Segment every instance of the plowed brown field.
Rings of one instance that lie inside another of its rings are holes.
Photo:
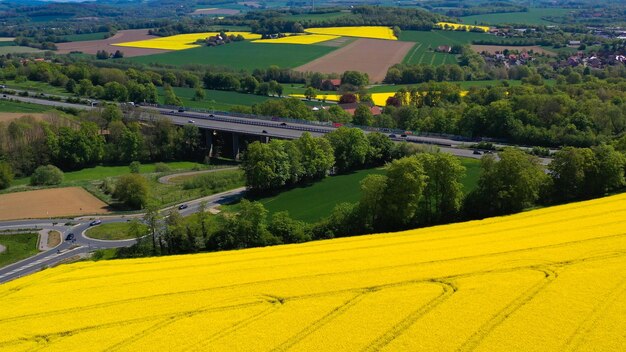
[[[367,73],[369,75],[371,83],[378,82],[382,82],[389,67],[395,64],[400,63],[415,43],[397,41],[361,38],[318,59],[296,68],[297,71],[306,72],[308,71],[326,73],[342,73],[349,70],[354,70]]]
[[[109,212],[107,204],[101,201],[80,187],[68,187],[66,188],[47,189],[32,191],[11,193],[0,195],[0,220],[70,216],[92,214],[101,214]]]
[[[104,50],[110,53],[113,53],[118,50],[124,53],[125,57],[141,56],[168,52],[169,50],[138,48],[113,46],[112,44],[144,40],[156,38],[156,36],[149,35],[147,29],[137,29],[135,30],[125,30],[117,32],[114,36],[102,40],[86,41],[62,43],[57,44],[58,52],[62,54],[66,54],[72,52],[82,52],[82,53],[95,55],[100,50]]]

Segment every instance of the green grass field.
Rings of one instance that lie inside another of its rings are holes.
[[[33,104],[29,103],[10,101],[2,99],[0,102],[0,112],[6,112],[29,113],[39,113],[49,111],[52,109],[47,106]]]
[[[455,55],[435,52],[436,48],[441,45],[446,45],[451,46],[457,44],[468,44],[475,40],[488,39],[493,37],[483,33],[452,31],[432,30],[434,31],[402,31],[399,40],[404,41],[415,42],[416,44],[408,53],[404,58],[403,63],[414,64],[429,64],[433,65],[452,64],[456,64],[457,62]]]
[[[0,267],[3,267],[34,255],[38,253],[37,245],[38,239],[38,234],[34,233],[25,233],[23,234],[12,234],[8,235],[4,234],[0,234],[0,245],[4,246],[6,250],[0,254]]]
[[[95,32],[97,33],[92,33],[76,34],[63,36],[63,39],[70,42],[88,41],[95,40],[99,40],[104,39],[108,32]]]
[[[45,51],[25,46],[17,46],[13,45],[11,46],[0,46],[0,55],[14,54],[31,53],[42,53]]]
[[[495,14],[491,14],[477,15],[461,17],[462,22],[466,24],[506,24],[504,23],[513,24],[526,24],[530,25],[553,24],[553,23],[544,19],[544,17],[549,16],[554,17],[567,15],[572,10],[563,8],[530,8],[528,12],[501,13]]]
[[[121,240],[134,238],[129,235],[130,223],[126,222],[120,223],[112,223],[99,225],[89,229],[86,232],[86,236],[91,238],[103,240]],[[142,224],[139,224],[142,233],[146,233],[148,229],[146,225]]]
[[[228,67],[234,69],[251,71],[256,68],[265,68],[274,65],[284,68],[293,68],[311,61],[336,49],[331,47],[316,45],[278,44],[255,44],[248,41],[242,41],[228,44],[217,47],[202,47],[191,49],[131,58],[126,60],[140,63],[179,66],[194,64]]]
[[[10,89],[15,89],[26,90],[34,92],[39,92],[47,94],[61,95],[64,96],[72,96],[73,94],[67,92],[64,87],[57,87],[45,82],[33,81],[27,80],[19,83],[14,80],[7,80],[4,84]]]
[[[174,87],[174,91],[178,97],[182,100],[184,106],[190,108],[196,108],[208,110],[213,110],[230,111],[233,107],[238,105],[251,106],[255,104],[261,103],[269,99],[278,99],[269,97],[228,91],[209,90],[205,90],[205,99],[199,101],[193,100],[195,93],[195,89],[191,88],[186,88]],[[159,95],[159,102],[163,103],[164,99],[163,90],[160,86],[157,88]]]
[[[350,174],[328,177],[323,180],[312,185],[294,188],[281,193],[275,196],[258,199],[265,207],[270,214],[281,211],[288,211],[292,218],[308,222],[315,222],[331,214],[334,207],[343,202],[357,202],[360,198],[360,182],[370,174],[384,174],[385,170],[381,168],[356,171]],[[478,180],[480,169],[480,160],[468,158],[460,158],[462,165],[466,167],[466,175],[463,180],[463,189],[466,194],[475,188]]]
[[[64,186],[72,185],[77,182],[88,182],[113,177],[117,177],[131,172],[128,166],[95,166],[97,167],[87,168],[77,171],[65,172],[63,182],[61,186],[66,185]],[[208,167],[206,165],[193,162],[181,161],[176,162],[168,162],[162,163],[169,167],[172,172],[177,171],[181,172],[185,171],[200,170]],[[147,174],[156,172],[156,163],[149,163],[140,165],[140,173]],[[14,180],[13,186],[28,185],[30,180],[29,176]]]
[[[11,40],[12,41],[0,41],[0,47],[2,47],[15,46],[15,42]]]

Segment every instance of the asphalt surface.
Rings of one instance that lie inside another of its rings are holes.
[[[118,248],[131,246],[136,242],[134,239],[128,240],[108,241],[92,239],[85,235],[85,231],[91,227],[90,223],[95,219],[101,220],[103,224],[129,221],[134,218],[142,218],[143,214],[135,214],[131,215],[107,216],[89,216],[70,219],[40,219],[5,221],[0,222],[0,230],[34,229],[34,228],[59,231],[62,235],[62,243],[56,247],[0,269],[0,284],[25,276],[57,264],[65,259],[78,255],[88,253],[98,249]],[[184,216],[189,216],[199,211],[201,202],[206,202],[206,209],[230,202],[242,196],[245,191],[244,187],[179,204],[161,210],[162,215],[167,216],[168,212],[179,207],[184,204],[187,208],[179,210],[180,214]],[[76,240],[70,241],[64,240],[70,233],[74,234]]]

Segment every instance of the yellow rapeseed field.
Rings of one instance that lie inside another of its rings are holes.
[[[355,27],[334,27],[312,28],[305,29],[305,32],[315,34],[320,34],[341,36],[354,37],[368,38],[392,40],[397,40],[391,28],[382,26],[359,26]]]
[[[395,95],[395,92],[383,92],[381,93],[372,93],[371,96],[374,104],[378,106],[386,106],[387,99]],[[336,94],[330,94],[318,93],[315,99],[330,101],[334,102],[338,102],[342,95]],[[290,96],[302,99],[306,97],[302,94],[290,94]],[[469,91],[461,91],[459,96],[463,97],[467,95]]]
[[[152,49],[175,50],[183,50],[201,46],[194,43],[200,39],[205,39],[210,36],[214,36],[220,33],[216,32],[207,32],[203,33],[199,33],[183,34],[171,36],[138,41],[113,44],[111,45],[126,47],[147,48]],[[252,40],[261,38],[260,35],[247,32],[227,32],[228,35],[241,35],[246,39]]]
[[[447,22],[439,22],[435,24],[443,29],[446,26],[450,27],[454,29],[463,28],[467,31],[469,31],[474,28],[478,28],[485,32],[489,31],[490,27],[486,26],[462,24]]]
[[[253,41],[253,43],[262,43],[285,44],[305,44],[305,45],[318,43],[339,38],[339,36],[332,35],[311,34],[307,35],[297,35],[289,36],[281,38],[273,39],[262,39]]]
[[[515,215],[394,233],[373,235],[237,251],[166,257],[79,263],[58,267],[0,285],[0,351],[13,351],[441,351],[624,351],[626,336],[626,193],[611,197],[536,210]]]

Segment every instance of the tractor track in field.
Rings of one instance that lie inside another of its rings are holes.
[[[536,268],[534,269],[541,272],[545,275],[544,279],[527,290],[516,299],[507,305],[488,321],[486,322],[463,343],[464,344],[457,349],[460,351],[472,351],[478,346],[479,346],[483,339],[487,336],[496,328],[504,322],[508,317],[528,303],[548,286],[557,279],[558,273],[550,268]]]

